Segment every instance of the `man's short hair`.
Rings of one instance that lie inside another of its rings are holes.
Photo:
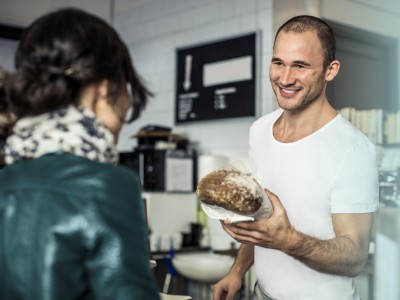
[[[300,33],[310,31],[314,31],[317,35],[322,47],[323,53],[323,66],[325,70],[331,62],[335,60],[336,48],[336,40],[334,31],[328,23],[316,17],[308,15],[300,15],[292,18],[285,22],[278,30],[275,37],[274,45],[275,47],[275,42],[278,35],[281,31],[286,32],[293,32]]]

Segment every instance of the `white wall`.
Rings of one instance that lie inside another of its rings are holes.
[[[226,155],[232,160],[247,155],[247,137],[249,126],[255,118],[242,118],[192,123],[176,126],[174,122],[175,72],[175,50],[178,48],[259,30],[261,34],[260,68],[259,73],[260,94],[257,100],[259,105],[258,116],[273,110],[275,106],[275,98],[270,87],[268,76],[268,67],[272,49],[272,41],[276,28],[290,17],[299,14],[311,14],[354,27],[400,39],[400,2],[393,0],[374,1],[370,0],[251,0],[247,1],[235,0],[144,0],[139,4],[116,14],[115,26],[130,47],[135,65],[156,95],[141,119],[137,123],[124,127],[118,149],[125,151],[130,150],[136,145],[136,141],[130,138],[141,126],[152,123],[170,126],[177,133],[185,134],[193,141],[199,144],[200,151]]]
[[[116,14],[115,25],[125,41],[129,44],[134,63],[151,90],[156,94],[140,120],[131,125],[124,127],[119,144],[119,150],[130,151],[137,142],[129,138],[141,127],[150,123],[173,127],[173,132],[187,135],[191,141],[198,143],[200,151],[226,155],[233,160],[247,155],[248,130],[255,117],[251,117],[192,123],[178,126],[174,125],[175,69],[175,52],[177,48],[226,38],[256,31],[260,31],[261,43],[259,62],[259,80],[260,86],[258,102],[259,106],[258,115],[271,111],[273,106],[273,94],[270,88],[268,76],[268,64],[271,54],[272,26],[272,1],[262,0],[146,0],[142,4]]]
[[[275,30],[282,22],[292,16],[305,13],[320,16],[340,23],[400,39],[400,1],[396,0],[276,0],[115,0],[115,8],[114,25],[129,46],[137,69],[147,82],[155,96],[140,120],[124,128],[118,145],[120,150],[129,151],[136,145],[136,141],[130,138],[140,127],[152,123],[173,127],[174,132],[185,134],[193,141],[198,143],[201,151],[226,155],[232,160],[247,155],[247,135],[249,126],[255,118],[241,118],[192,123],[185,125],[174,126],[175,71],[175,49],[255,31],[261,32],[261,42],[259,66],[259,78],[258,116],[275,109],[275,98],[270,87],[268,76],[268,67],[272,49],[272,41]],[[33,19],[45,12],[60,6],[77,6],[88,10],[110,20],[110,0],[88,0],[84,1],[70,0],[62,1],[38,0],[33,4],[31,0],[1,0],[0,23],[20,26],[29,24]],[[0,44],[0,64],[10,64],[10,49]]]
[[[87,10],[107,20],[110,20],[110,0],[33,0],[0,0],[0,23],[21,27],[27,27],[31,22],[45,13],[63,7],[78,7],[82,9]],[[120,2],[125,0],[116,0]],[[132,0],[130,1],[134,2],[136,1]]]

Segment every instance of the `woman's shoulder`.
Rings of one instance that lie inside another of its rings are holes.
[[[129,187],[136,187],[140,184],[137,174],[131,170],[106,163],[102,163],[94,161],[68,153],[59,152],[45,155],[39,158],[14,163],[6,167],[3,172],[3,178],[7,178],[10,184],[32,188],[37,187],[69,191],[71,193],[83,191],[96,190],[104,192],[120,189],[126,189]]]
[[[106,163],[98,162],[74,155],[69,154],[65,154],[65,172],[71,182],[75,178],[87,186],[90,186],[92,181],[94,185],[101,185],[105,188],[106,187],[125,189],[129,186],[137,185],[139,181],[138,175],[133,171],[127,168]],[[71,175],[75,173],[75,176],[68,176],[69,171]]]

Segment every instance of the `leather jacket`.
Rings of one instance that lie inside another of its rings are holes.
[[[147,224],[137,176],[132,171],[104,163],[96,162],[70,154],[60,152],[46,155],[36,159],[21,161],[8,166],[0,171],[0,300],[30,299],[48,300],[79,299],[159,299],[156,283],[150,269],[147,238]]]

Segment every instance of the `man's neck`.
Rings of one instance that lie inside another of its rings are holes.
[[[281,142],[286,143],[294,142],[302,139],[310,135],[320,129],[334,118],[336,117],[337,113],[333,107],[326,101],[324,103],[317,105],[312,105],[300,111],[284,111],[280,118],[275,123],[273,127],[273,131],[275,139]]]

